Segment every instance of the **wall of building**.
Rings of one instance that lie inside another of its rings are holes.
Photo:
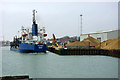
[[[118,35],[118,30],[116,30],[114,31],[108,32],[108,39],[113,39],[119,37],[120,37],[120,35]],[[119,31],[120,31],[120,30],[119,29]]]
[[[107,33],[101,33],[97,34],[99,33],[93,33],[95,34],[90,34],[90,36],[96,39],[101,38],[100,42],[101,40],[101,42],[107,40]],[[87,33],[86,35],[82,35],[80,38],[81,40],[79,41],[81,41],[89,36],[88,35]]]
[[[103,32],[97,33],[90,33],[89,35],[94,38],[96,39],[101,38],[101,42],[102,42],[109,39],[113,39],[119,37],[120,37],[120,35],[118,35],[118,30],[114,30],[114,31]],[[80,41],[81,41],[89,36],[87,35],[89,34],[82,34],[84,35],[80,36]],[[120,30],[119,29],[119,31],[120,31]]]
[[[80,37],[80,41],[82,41],[84,39],[88,37],[88,35],[83,35],[81,36]]]
[[[101,38],[100,42],[101,41],[102,42],[106,40],[107,40],[107,33],[99,33],[101,34],[96,34],[90,35],[96,39]]]

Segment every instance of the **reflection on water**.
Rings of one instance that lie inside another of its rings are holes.
[[[118,58],[116,58],[105,56],[60,56],[50,52],[47,52],[47,54],[41,53],[22,53],[11,51],[10,52],[9,47],[3,47],[2,50],[2,64],[3,76],[6,75],[28,75],[33,78],[117,78],[118,76]]]

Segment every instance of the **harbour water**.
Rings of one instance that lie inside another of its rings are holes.
[[[22,53],[11,51],[10,52],[9,47],[1,47],[2,52],[0,52],[0,55],[2,55],[2,65],[1,63],[2,69],[2,76],[7,76],[24,75],[28,75],[32,78],[118,78],[118,58],[111,57],[105,56],[87,56],[89,55],[81,56],[73,56],[75,55],[69,56],[60,56],[50,52],[45,53],[47,54],[41,53]]]

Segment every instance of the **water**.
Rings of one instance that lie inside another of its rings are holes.
[[[22,53],[11,51],[10,52],[9,47],[2,47],[2,76],[11,75],[28,75],[32,78],[117,78],[118,76],[118,58],[116,58],[105,56],[60,56],[50,52],[47,52],[47,54],[42,53],[36,54],[38,53]]]

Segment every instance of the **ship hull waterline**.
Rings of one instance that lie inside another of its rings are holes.
[[[44,44],[36,45],[37,44],[31,45],[27,43],[21,43],[20,45],[19,43],[19,48],[11,47],[10,50],[13,51],[17,51],[23,53],[31,53],[36,52],[37,53],[46,52],[47,48],[48,47]]]

